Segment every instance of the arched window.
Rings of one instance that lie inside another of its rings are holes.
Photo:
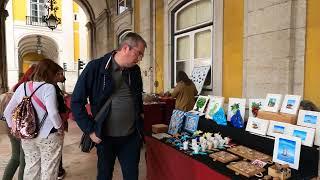
[[[172,87],[175,83],[176,79],[176,74],[181,70],[185,71],[190,77],[194,67],[210,65],[212,70],[213,54],[212,54],[213,36],[213,4],[212,0],[194,0],[184,5],[175,12],[174,15],[173,44],[174,44],[173,53],[173,76],[171,81]],[[212,74],[210,69],[203,88],[212,89]]]
[[[117,5],[117,10],[118,14],[120,14],[127,10],[128,9],[132,7],[131,4],[131,0],[118,0]]]

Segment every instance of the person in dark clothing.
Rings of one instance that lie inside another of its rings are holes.
[[[54,85],[56,90],[58,105],[58,111],[62,120],[63,120],[63,126],[66,132],[68,129],[68,114],[70,110],[68,108],[65,103],[64,97],[64,93],[63,92],[57,84],[58,82],[63,83],[64,83],[66,79],[64,75],[63,68],[60,66],[58,66],[58,70],[59,70],[56,75],[54,81]],[[62,155],[61,156],[61,160],[59,165],[58,180],[60,180],[64,178],[66,173],[65,169],[63,168]]]
[[[103,57],[89,62],[81,74],[77,82],[72,95],[71,104],[71,110],[78,125],[84,133],[90,134],[90,137],[96,144],[98,158],[97,169],[98,167],[97,180],[111,180],[115,161],[117,157],[120,163],[124,180],[138,180],[138,166],[140,158],[140,151],[142,143],[143,112],[142,91],[143,93],[141,72],[137,63],[143,59],[145,49],[147,46],[145,40],[138,34],[130,32],[122,39],[118,49],[107,54]],[[110,97],[112,103],[102,112],[105,116],[101,116],[93,121],[101,108]],[[92,116],[87,113],[85,106],[87,103],[87,98],[89,98]]]

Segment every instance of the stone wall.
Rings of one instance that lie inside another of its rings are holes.
[[[245,0],[245,20],[244,41],[245,45],[244,52],[244,92],[243,96],[249,98],[256,98],[265,97],[267,93],[296,94],[303,95],[304,60],[305,52],[306,0],[279,0],[275,1],[263,0]]]

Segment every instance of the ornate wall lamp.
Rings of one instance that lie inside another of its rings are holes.
[[[50,6],[46,5],[44,6],[47,10],[47,15],[43,16],[43,22],[44,22],[47,24],[48,28],[52,29],[50,30],[56,29],[58,24],[61,24],[61,18],[59,18],[57,17],[56,12],[59,8],[55,5],[57,4],[56,0],[49,0],[47,1],[49,5]]]

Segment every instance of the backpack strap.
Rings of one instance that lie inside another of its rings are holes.
[[[35,91],[33,88],[33,82],[30,82],[29,85],[29,90],[32,92],[34,92],[29,96],[32,97],[35,101],[42,109],[46,111],[46,107],[45,106],[41,101],[35,94],[35,92],[43,85],[47,83],[45,83],[41,84],[38,88],[37,87]]]
[[[41,129],[47,116],[48,116],[48,113],[45,106],[41,101],[35,94],[35,92],[43,85],[47,83],[44,83],[40,85],[40,86],[36,88],[36,90],[33,89],[33,82],[30,82],[29,85],[29,90],[33,93],[28,97],[32,97],[39,106],[44,110],[45,110],[45,114],[41,121],[40,121],[39,125],[39,129]]]

